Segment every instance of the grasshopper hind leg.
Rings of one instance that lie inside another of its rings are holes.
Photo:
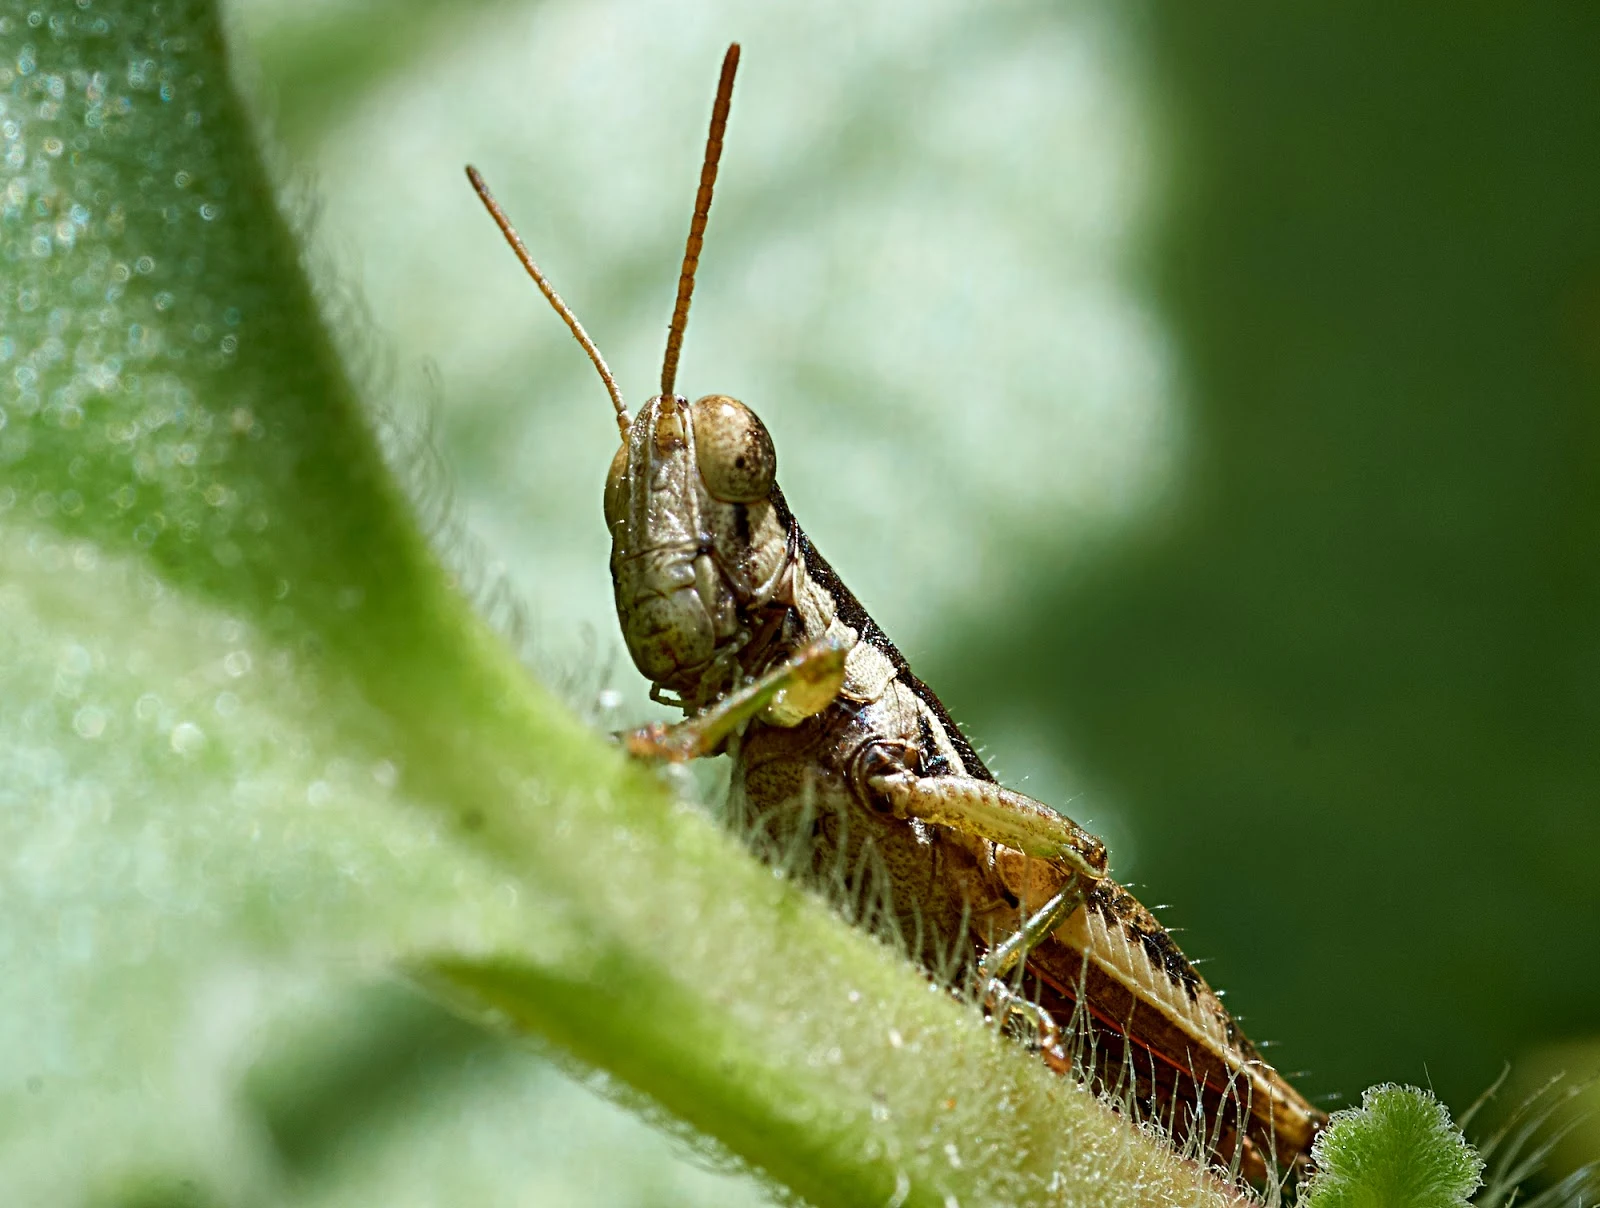
[[[898,817],[930,823],[1051,862],[1065,876],[1059,888],[1039,910],[1023,916],[1017,929],[1002,942],[991,945],[974,972],[983,1007],[1002,1029],[1016,1020],[1032,1031],[1034,1043],[1051,1067],[1063,1073],[1070,1065],[1057,1021],[1045,1008],[1017,994],[1007,978],[1025,962],[1027,955],[1086,903],[1087,895],[1106,873],[1105,844],[1067,818],[1039,802],[986,780],[954,774],[923,775],[909,767],[904,753],[882,746],[865,752],[859,771],[867,796],[878,809]]]
[[[934,824],[1036,857],[1060,863],[1069,872],[1093,884],[1105,875],[1107,858],[1104,843],[1065,816],[1035,800],[993,782],[962,775],[923,775],[906,767],[903,753],[883,744],[871,744],[858,760],[858,774],[864,797],[871,807],[899,818]]]
[[[1085,902],[1086,890],[1079,877],[1073,875],[1066,886],[1039,910],[1025,920],[1020,928],[1003,942],[992,946],[977,966],[976,981],[981,990],[981,1002],[984,1009],[1002,1030],[1014,1018],[1033,1028],[1032,1041],[1049,1066],[1058,1073],[1068,1073],[1071,1063],[1062,1040],[1060,1025],[1044,1007],[1019,995],[1008,982],[1008,975],[1022,964],[1030,950],[1053,932]]]

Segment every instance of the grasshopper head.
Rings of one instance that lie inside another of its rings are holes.
[[[529,275],[587,353],[610,394],[622,438],[605,486],[605,513],[613,544],[611,563],[617,609],[630,654],[639,670],[660,687],[677,692],[686,709],[699,709],[733,685],[743,670],[739,661],[759,627],[769,635],[768,617],[755,615],[774,600],[787,559],[787,534],[777,519],[774,504],[776,457],[771,437],[753,412],[733,398],[711,394],[690,405],[673,387],[740,54],[734,43],[724,57],[663,365],[661,390],[631,419],[616,382],[594,342],[539,269],[479,173],[469,165],[466,175]]]
[[[725,691],[738,668],[738,655],[751,639],[757,609],[770,602],[786,560],[787,535],[773,508],[777,456],[770,435],[754,412],[736,399],[712,394],[690,403],[674,395],[657,395],[639,411],[612,463],[605,489],[605,518],[612,537],[611,567],[618,615],[630,654],[641,673],[691,704],[702,703]]]

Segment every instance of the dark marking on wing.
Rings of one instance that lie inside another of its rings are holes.
[[[920,772],[923,776],[944,776],[950,774],[950,762],[939,748],[936,736],[926,714],[919,712],[918,717],[920,755],[921,753]]]
[[[751,528],[747,505],[741,503],[732,504],[732,510],[736,535],[742,546],[748,547],[751,541]]]
[[[1116,923],[1130,940],[1139,943],[1153,964],[1163,969],[1172,983],[1182,986],[1191,1000],[1197,999],[1202,979],[1169,935],[1143,905],[1120,887],[1108,881],[1101,881],[1088,896],[1088,905]]]
[[[995,778],[934,692],[913,673],[904,657],[797,525],[780,488],[774,484],[770,499],[780,523],[798,534],[798,544],[809,574],[833,597],[840,620],[857,631],[861,637],[884,655],[896,669],[899,678],[930,710],[943,726],[968,775],[995,784]]]
[[[1231,1015],[1224,1011],[1223,1016],[1225,1029],[1230,1044],[1249,1062],[1261,1065],[1266,1065],[1256,1045],[1245,1035]]]

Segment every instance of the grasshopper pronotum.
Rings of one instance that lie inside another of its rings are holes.
[[[1056,811],[997,784],[965,736],[801,530],[776,483],[776,453],[766,429],[748,406],[724,395],[708,395],[691,403],[673,389],[719,159],[739,52],[734,44],[724,58],[658,393],[632,417],[597,347],[542,274],[474,168],[467,175],[519,259],[593,361],[611,396],[622,440],[607,477],[604,499],[617,611],[628,650],[658,700],[683,708],[685,721],[640,729],[625,740],[636,756],[680,760],[727,752],[734,761],[734,791],[753,828],[787,851],[802,847],[821,880],[835,867],[874,866],[890,896],[889,914],[932,975],[973,988],[993,1016],[1029,1026],[1053,1068],[1070,1066],[1061,1026],[1068,1021],[1088,1079],[1148,1107],[1172,1128],[1202,1138],[1206,1153],[1260,1178],[1271,1160],[1301,1166],[1325,1117],[1267,1064],[1149,910],[1107,876],[1105,845]],[[1012,987],[1026,974],[1027,998]]]

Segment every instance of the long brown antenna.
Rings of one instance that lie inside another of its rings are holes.
[[[475,167],[468,165],[465,170],[470,183],[527,272],[591,359],[603,381],[614,405],[621,434],[626,440],[630,423],[628,412],[618,385],[595,344],[576,317],[539,269],[506,215],[492,195],[485,181]]]
[[[678,362],[689,311],[695,276],[710,208],[731,100],[732,89],[740,55],[739,43],[729,45],[723,61],[712,115],[698,191],[679,282],[676,301],[669,330],[661,381],[661,394],[670,397],[673,393]]]

